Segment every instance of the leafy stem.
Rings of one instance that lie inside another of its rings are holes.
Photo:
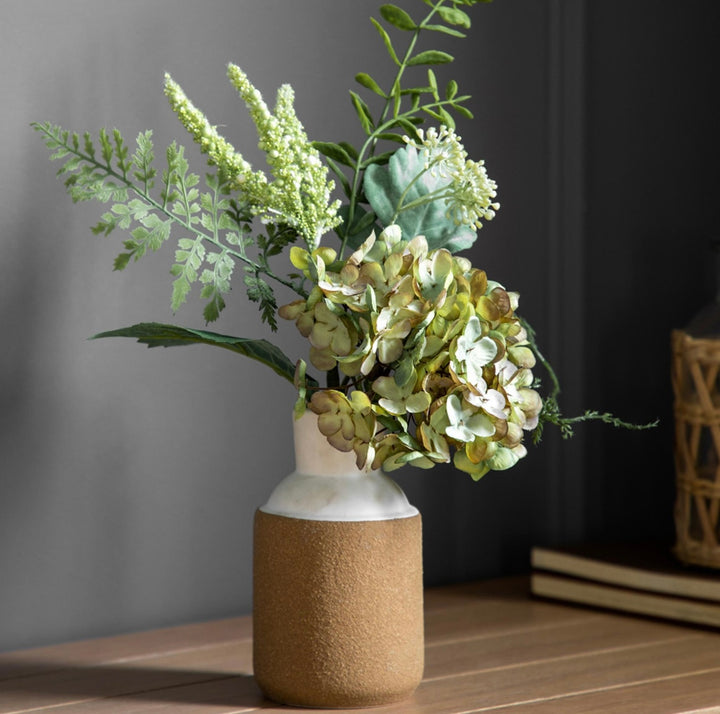
[[[412,33],[405,51],[400,59],[386,30],[372,17],[372,22],[380,34],[391,58],[397,68],[389,91],[383,91],[369,75],[362,73],[355,78],[358,82],[384,99],[377,123],[373,120],[368,108],[357,95],[351,93],[354,105],[367,136],[361,149],[353,158],[346,154],[344,163],[352,168],[352,182],[345,181],[337,166],[331,164],[334,173],[340,177],[349,200],[344,228],[338,232],[341,238],[341,258],[353,229],[357,206],[360,201],[362,175],[369,164],[386,162],[389,155],[375,156],[375,149],[380,139],[400,140],[399,136],[390,132],[399,128],[406,133],[415,134],[415,126],[422,122],[421,111],[453,127],[454,123],[446,108],[452,108],[470,117],[470,112],[459,105],[470,97],[457,95],[457,83],[450,82],[445,99],[440,99],[434,74],[428,69],[428,86],[402,89],[402,79],[409,66],[441,64],[453,61],[453,57],[441,51],[429,50],[415,54],[418,40],[422,32],[428,30],[439,31],[457,37],[464,37],[463,33],[446,25],[431,23],[437,13],[445,23],[469,27],[470,21],[466,14],[457,8],[454,1],[451,8],[445,0],[424,0],[431,9],[418,24],[403,9],[387,3],[380,8],[381,15],[391,26]],[[401,103],[404,95],[411,95],[411,108],[401,112]],[[430,93],[434,101],[421,105],[420,95]]]
[[[394,117],[398,116],[399,99],[401,91],[401,79],[407,68],[418,40],[421,33],[438,10],[438,8],[444,4],[446,0],[438,0],[432,7],[427,16],[418,24],[414,30],[403,59],[399,66],[390,91],[386,99],[385,105],[381,114],[381,122],[385,121],[391,106],[394,106]],[[376,138],[373,147],[378,142]]]

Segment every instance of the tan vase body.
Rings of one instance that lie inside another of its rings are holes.
[[[337,708],[373,706],[401,700],[411,695],[421,681],[424,662],[421,517],[406,501],[406,516],[384,518],[382,511],[362,520],[351,520],[346,513],[341,520],[333,520],[333,513],[321,513],[319,519],[265,512],[265,507],[256,513],[254,536],[254,596],[253,629],[255,678],[266,696],[278,702],[305,707]],[[269,499],[275,509],[280,508],[278,498]],[[302,475],[309,470],[306,462],[298,469]],[[350,473],[329,478],[354,478]],[[366,480],[349,487],[356,490]],[[330,501],[338,502],[343,498],[335,495]]]

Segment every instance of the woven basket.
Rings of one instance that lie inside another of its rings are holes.
[[[676,539],[675,554],[684,563],[720,569],[720,339],[695,338],[682,331],[673,331],[672,336],[672,380],[675,399],[674,405],[675,427],[675,455],[677,490],[675,510]]]

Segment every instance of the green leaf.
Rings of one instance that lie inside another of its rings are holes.
[[[228,254],[226,249],[219,253],[210,253],[207,257],[207,263],[211,265],[212,269],[205,269],[200,276],[200,280],[203,284],[200,297],[209,301],[204,309],[203,314],[207,323],[215,321],[226,306],[223,295],[230,291],[230,282],[235,263]]]
[[[376,223],[376,216],[374,212],[369,212],[362,206],[356,204],[355,208],[352,226],[347,229],[347,245],[353,249],[357,249],[368,237],[373,230],[379,234],[380,228]],[[343,227],[347,222],[349,210],[349,205],[343,205],[339,210],[339,214],[343,219]]]
[[[292,384],[294,382],[295,366],[283,352],[276,346],[264,339],[252,339],[229,336],[206,331],[180,327],[174,325],[155,323],[141,323],[131,326],[109,331],[94,335],[91,339],[114,337],[127,337],[136,338],[139,343],[152,347],[168,347],[195,344],[207,344],[229,350],[263,363]],[[317,387],[317,382],[310,377],[306,376],[307,383]]]
[[[339,141],[338,145],[345,150],[346,153],[355,161],[357,161],[359,157],[359,153],[350,143],[343,141]]]
[[[358,94],[350,90],[351,99],[364,131],[369,135],[372,131],[374,124],[370,111],[366,104]]]
[[[365,168],[370,165],[378,163],[383,164],[387,163],[394,154],[397,149],[385,152],[381,154],[375,155],[370,156],[367,160],[362,163],[362,167]],[[401,139],[400,141],[404,144],[405,142]],[[390,135],[393,136],[398,136],[396,135]]]
[[[107,166],[109,167],[113,156],[113,149],[108,137],[105,129],[101,128],[99,132],[99,138],[101,145],[103,158]],[[87,150],[92,147],[88,147],[89,133],[86,131],[85,138],[86,153],[92,157],[94,157],[94,152]]]
[[[121,253],[115,258],[113,268],[114,271],[119,271],[124,270],[127,266],[133,254],[131,253]]]
[[[423,29],[427,30],[440,32],[457,38],[466,38],[467,34],[453,28],[448,27],[444,25],[434,24],[427,24],[423,26]]]
[[[354,168],[356,164],[344,148],[338,144],[330,142],[313,141],[312,146],[325,156],[341,164]]]
[[[438,13],[443,20],[449,24],[459,26],[468,29],[471,27],[471,19],[465,12],[455,7],[440,6],[438,9]]]
[[[375,27],[380,35],[393,62],[398,66],[402,65],[393,47],[392,42],[388,34],[379,22],[373,18],[370,18],[372,23]]]
[[[389,141],[403,145],[405,145],[405,141],[402,135],[393,133],[382,133],[378,135],[378,139]]]
[[[381,16],[390,24],[401,30],[410,31],[417,29],[417,26],[408,13],[404,10],[392,4],[384,4],[379,8]]]
[[[439,100],[438,86],[437,81],[435,74],[432,69],[428,68],[427,72],[428,78],[428,83],[430,87],[433,97],[437,100]]]
[[[191,284],[187,277],[182,272],[172,285],[172,291],[171,304],[173,312],[177,311],[181,305],[185,302],[191,289]]]
[[[398,117],[396,120],[396,124],[402,128],[406,133],[409,138],[415,140],[422,141],[421,140],[414,123],[408,119],[403,117]]]
[[[445,52],[437,50],[428,50],[421,52],[408,60],[407,65],[409,66],[424,65],[422,64],[431,65],[445,64],[454,61],[454,57],[451,55]]]
[[[152,130],[139,133],[136,140],[137,148],[133,157],[133,161],[137,167],[133,174],[136,179],[143,183],[146,192],[154,186],[154,181],[157,171],[153,166],[154,156],[152,137]]]
[[[206,250],[202,242],[202,236],[198,235],[195,239],[181,238],[178,242],[179,249],[175,253],[176,262],[171,269],[171,274],[177,277],[173,285],[171,304],[172,311],[177,311],[186,300],[192,284],[197,281],[199,271],[205,257]]]
[[[453,104],[453,109],[459,114],[463,117],[467,119],[472,119],[475,117],[470,110],[463,106],[458,104]]]
[[[372,77],[366,73],[362,72],[355,75],[355,80],[361,85],[377,94],[382,97],[386,99],[386,95],[380,87]]]
[[[438,110],[435,110],[428,107],[422,107],[422,110],[427,114],[435,119],[442,124],[443,121],[443,117]]]
[[[247,295],[250,300],[259,304],[261,315],[263,322],[267,323],[273,331],[277,331],[277,324],[275,316],[277,312],[277,303],[272,289],[264,279],[260,277],[255,269],[248,267],[244,280],[247,291]]]
[[[363,187],[369,203],[383,225],[388,225],[394,221],[399,225],[405,238],[410,239],[418,235],[424,235],[431,250],[444,247],[453,252],[466,249],[476,240],[476,232],[465,226],[456,226],[453,220],[446,217],[449,206],[447,199],[437,198],[431,200],[430,194],[440,192],[448,180],[435,176],[425,169],[423,159],[414,147],[407,146],[403,149],[398,149],[386,166],[376,164],[368,167],[365,172]],[[401,202],[405,205],[418,201],[416,206],[396,213]]]
[[[447,111],[443,106],[438,109],[439,115],[440,113],[442,123],[450,129],[454,130],[456,126],[453,118]]]
[[[349,182],[347,178],[343,173],[339,166],[334,162],[330,159],[326,157],[328,166],[332,171],[340,182],[344,192],[348,199],[350,199],[352,195],[352,190]]]
[[[155,214],[151,213],[138,220],[146,227],[150,229],[147,235],[146,240],[148,248],[153,251],[157,251],[168,238],[171,230],[171,220],[162,220]]]

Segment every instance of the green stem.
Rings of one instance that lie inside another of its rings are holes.
[[[553,386],[548,398],[556,399],[561,390],[560,383],[558,378],[551,364],[543,355],[540,351],[537,345],[535,331],[529,323],[524,319],[518,317],[528,336],[528,341],[532,350],[548,374]]]
[[[385,120],[390,107],[392,101],[393,105],[395,92],[399,91],[400,81],[408,65],[407,64],[411,57],[415,46],[421,32],[439,9],[445,2],[445,0],[438,0],[424,19],[420,23],[414,31],[406,52],[401,63],[397,73],[390,92],[386,99],[385,106],[381,114],[381,123]]]
[[[362,159],[366,152],[372,156],[380,134],[393,125],[398,118],[411,116],[416,113],[417,109],[399,114],[394,110],[392,121],[386,121],[391,104],[395,102],[394,97],[399,90],[400,82],[421,32],[439,9],[445,2],[445,0],[437,0],[427,15],[420,23],[414,31],[402,61],[399,66],[390,91],[386,96],[385,104],[380,117],[380,124],[369,136],[362,148],[358,157],[354,171],[347,219],[339,257],[343,257],[349,235],[349,231],[353,221],[356,207],[360,176],[364,170]],[[428,105],[428,109],[434,106]]]

